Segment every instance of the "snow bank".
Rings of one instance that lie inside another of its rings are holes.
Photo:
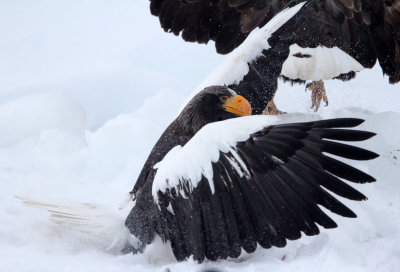
[[[26,138],[37,136],[46,131],[53,130],[67,130],[70,134],[83,135],[86,125],[86,117],[84,109],[73,99],[64,93],[58,92],[54,93],[46,93],[31,95],[0,105],[0,131],[2,131],[0,138],[0,147],[3,147],[14,144]]]

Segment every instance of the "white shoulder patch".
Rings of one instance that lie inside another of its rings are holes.
[[[271,19],[266,25],[261,28],[256,28],[251,32],[243,43],[228,55],[222,63],[203,81],[187,99],[183,105],[186,105],[195,95],[206,87],[214,85],[228,85],[240,82],[249,71],[249,67],[248,63],[250,63],[263,53],[261,52],[270,48],[268,41],[272,34],[295,15],[303,6],[307,2],[302,2],[290,8],[284,9]]]
[[[311,80],[316,81],[323,79],[324,81],[352,71],[358,72],[364,69],[364,68],[359,62],[337,47],[329,48],[322,46],[314,48],[302,48],[296,44],[290,45],[290,52],[288,57],[283,64],[281,74],[291,79]],[[296,57],[297,54],[304,57]]]
[[[272,125],[278,122],[278,118],[273,116],[266,116],[259,115],[255,116],[251,116],[236,118],[219,122],[211,123],[205,126],[184,146],[176,146],[168,152],[164,159],[153,167],[157,170],[152,187],[152,192],[155,202],[158,202],[158,191],[164,192],[168,189],[174,188],[180,194],[184,197],[183,185],[190,192],[196,187],[201,180],[203,176],[208,180],[212,193],[214,189],[212,163],[219,161],[220,152],[227,153],[231,153],[238,163],[234,162],[234,168],[240,176],[250,176],[249,172],[244,163],[237,154],[235,150],[236,143],[247,140],[251,134],[256,132],[267,126]]]

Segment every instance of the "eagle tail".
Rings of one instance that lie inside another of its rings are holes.
[[[44,201],[16,196],[26,206],[47,211],[50,221],[62,230],[69,233],[75,234],[75,237],[79,237],[95,247],[105,251],[117,254],[123,251],[129,245],[131,237],[129,231],[124,224],[124,217],[116,211],[95,204],[74,202],[60,201]]]

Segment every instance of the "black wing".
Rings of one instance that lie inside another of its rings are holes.
[[[365,196],[340,179],[358,183],[372,182],[376,180],[361,171],[323,154],[328,153],[341,157],[357,160],[368,160],[378,157],[375,153],[356,147],[335,142],[330,140],[349,141],[361,141],[372,137],[375,133],[337,128],[358,126],[363,120],[355,119],[335,119],[330,120],[270,126],[252,135],[247,141],[238,143],[234,152],[220,153],[219,161],[213,164],[213,178],[215,193],[211,191],[208,181],[204,177],[192,191],[188,190],[183,182],[184,197],[173,189],[164,193],[158,192],[159,208],[154,202],[151,190],[151,182],[147,182],[146,186],[141,193],[142,200],[138,201],[127,220],[127,227],[144,243],[151,243],[155,233],[170,242],[176,258],[181,261],[192,255],[195,260],[201,261],[205,258],[213,260],[239,256],[243,247],[246,252],[253,252],[258,244],[265,248],[273,246],[282,247],[286,245],[286,240],[300,239],[302,232],[309,236],[320,233],[317,224],[326,228],[333,228],[338,225],[317,206],[320,205],[337,214],[347,217],[357,217],[354,213],[335,198],[328,191],[352,200],[366,200]]]
[[[391,83],[399,82],[400,78],[400,0],[386,1],[337,0],[316,0],[301,12],[301,16],[290,27],[284,36],[290,34],[290,40],[286,46],[296,43],[302,47],[315,47],[321,45],[329,47],[337,46],[345,52],[349,54],[366,68],[372,68],[378,59],[384,73],[388,75]],[[206,43],[210,40],[214,40],[217,52],[224,54],[230,52],[242,43],[250,31],[256,27],[264,25],[290,1],[254,0],[150,0],[150,7],[152,14],[159,17],[161,25],[164,30],[181,36],[186,41]]]
[[[152,14],[159,17],[161,26],[165,31],[174,33],[176,35],[182,34],[182,38],[186,41],[202,43],[206,43],[210,40],[216,41],[216,47],[218,52],[223,54],[228,53],[241,44],[247,36],[249,32],[258,26],[263,25],[289,1],[265,1],[243,0],[154,0],[150,0],[150,9]]]

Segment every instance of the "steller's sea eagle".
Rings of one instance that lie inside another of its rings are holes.
[[[281,75],[286,79],[303,82],[307,80],[317,81],[334,78],[345,80],[353,78],[356,72],[364,68],[371,68],[378,60],[384,74],[388,75],[391,83],[400,81],[400,0],[377,0],[373,1],[357,0],[314,0],[286,25],[267,40],[271,47],[268,51],[263,51],[261,56],[252,62],[249,70],[245,77],[230,86],[249,100],[255,114],[259,114],[265,110],[267,103],[271,101],[277,89],[277,78]],[[296,1],[250,0],[150,0],[150,9],[152,14],[158,17],[164,30],[181,36],[185,41],[203,43],[214,40],[217,53],[225,54],[229,53],[242,44],[251,31],[266,24],[285,6]],[[313,91],[313,102],[316,103],[316,96],[321,97],[325,94]]]
[[[359,183],[374,182],[374,178],[363,172],[325,154],[331,154],[344,158],[356,160],[369,160],[377,157],[376,153],[334,141],[361,141],[372,137],[374,133],[346,129],[359,125],[364,120],[347,118],[298,123],[277,124],[277,117],[261,115],[250,116],[251,108],[247,100],[226,86],[211,86],[196,94],[179,115],[164,132],[153,148],[141,172],[131,193],[134,205],[125,222],[135,242],[124,251],[141,252],[159,236],[165,242],[169,242],[176,259],[181,261],[192,256],[196,261],[236,258],[242,251],[253,252],[258,245],[268,249],[272,246],[285,247],[287,239],[292,240],[299,239],[302,232],[307,235],[319,234],[319,225],[325,228],[336,228],[336,224],[318,205],[322,206],[332,212],[345,217],[357,217],[354,213],[327,191],[351,200],[366,200],[365,196],[341,180]]]
[[[27,198],[20,198],[26,205],[47,210],[52,221],[65,229],[84,234],[90,243],[116,253],[143,253],[153,259],[169,257],[172,249],[173,256],[180,262],[192,256],[197,261],[236,258],[244,251],[250,253],[260,246],[264,248],[284,247],[288,240],[300,239],[302,235],[318,235],[321,227],[334,229],[338,225],[330,218],[329,211],[351,219],[357,215],[338,200],[336,196],[359,202],[367,197],[346,183],[348,182],[361,184],[376,181],[373,177],[341,161],[343,158],[362,161],[377,158],[377,154],[364,149],[342,143],[348,141],[363,141],[375,136],[371,132],[349,129],[363,123],[362,119],[344,118],[297,123],[280,123],[281,117],[258,115],[251,116],[251,107],[248,101],[226,86],[211,86],[196,94],[158,140],[147,159],[131,192],[128,208],[129,215],[124,215],[104,207],[87,203],[70,203],[63,201],[45,202]]]

